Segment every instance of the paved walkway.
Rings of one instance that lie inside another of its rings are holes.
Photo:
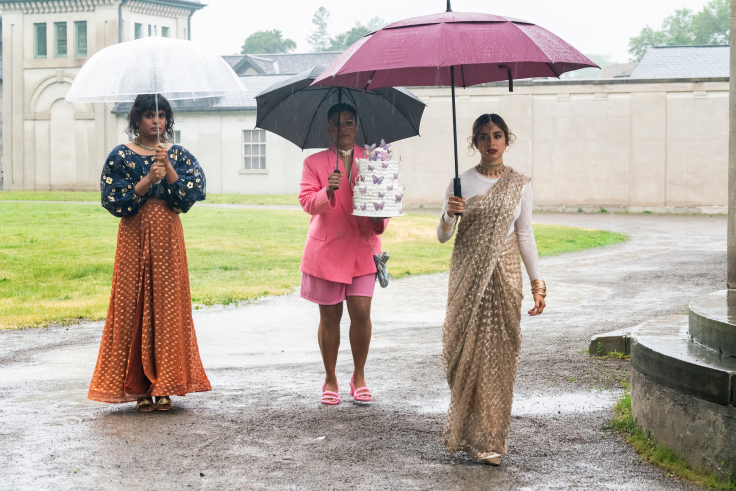
[[[344,403],[334,408],[318,404],[322,370],[316,339],[317,308],[295,295],[260,300],[250,305],[195,311],[195,321],[203,360],[215,390],[176,399],[172,413],[137,414],[130,405],[107,405],[86,400],[86,390],[94,366],[102,324],[0,332],[0,489],[349,489],[693,489],[692,485],[668,478],[660,470],[640,463],[627,444],[599,429],[612,415],[611,407],[630,368],[629,362],[594,360],[583,354],[590,335],[635,324],[655,316],[685,312],[687,302],[697,295],[723,288],[725,281],[726,217],[623,215],[539,215],[535,221],[621,231],[632,236],[629,243],[541,260],[541,268],[550,293],[544,316],[522,320],[524,340],[518,375],[508,455],[501,467],[491,468],[445,452],[439,442],[449,395],[440,362],[440,334],[446,298],[447,275],[407,278],[378,291],[374,303],[374,337],[366,375],[376,401],[367,407],[349,402],[347,382],[351,368],[346,323],[338,369]]]

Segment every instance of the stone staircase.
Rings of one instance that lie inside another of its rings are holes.
[[[633,371],[631,385],[632,413],[638,424],[651,433],[656,441],[667,446],[695,467],[704,467],[714,471],[723,479],[736,475],[736,411],[733,405],[736,398],[736,298],[736,291],[724,290],[698,298],[690,303],[688,315],[672,315],[651,320],[637,326],[592,337],[589,350],[592,355],[614,351],[630,354]]]

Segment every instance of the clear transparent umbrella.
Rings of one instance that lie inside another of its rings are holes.
[[[107,47],[92,56],[83,66],[75,78],[65,100],[72,103],[87,102],[117,103],[134,101],[139,94],[159,94],[170,100],[188,99],[192,100],[207,99],[214,101],[217,97],[247,92],[241,81],[224,59],[204,46],[190,41],[153,36]]]

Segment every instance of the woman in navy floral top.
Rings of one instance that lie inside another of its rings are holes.
[[[168,145],[168,161],[164,164],[167,169],[166,179],[159,180],[152,176],[150,184],[144,180],[149,176],[156,156],[135,144],[128,143],[115,147],[108,157],[101,176],[102,206],[116,217],[129,217],[137,214],[145,202],[150,198],[163,199],[171,209],[177,213],[185,213],[198,201],[204,200],[206,195],[206,182],[204,174],[196,158],[188,151],[179,145]],[[142,182],[149,187],[145,194],[137,195],[138,185]],[[161,156],[166,152],[159,148],[159,158],[166,158]],[[169,173],[176,176],[169,182]]]
[[[96,367],[88,394],[91,400],[115,403],[137,401],[136,408],[142,412],[172,409],[170,396],[212,390],[202,365],[192,319],[188,269],[180,213],[185,213],[198,201],[204,200],[206,195],[206,178],[195,157],[181,146],[163,143],[173,136],[174,113],[165,98],[158,96],[158,115],[153,95],[138,95],[128,116],[129,124],[127,131],[132,140],[113,149],[104,165],[101,178],[102,206],[120,219],[111,297]]]

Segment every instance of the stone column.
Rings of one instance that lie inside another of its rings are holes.
[[[729,289],[736,289],[736,50],[734,30],[736,26],[736,0],[731,0],[731,15],[730,20],[731,32],[730,55],[729,122],[729,160],[728,183],[728,220],[727,243],[727,285]]]

